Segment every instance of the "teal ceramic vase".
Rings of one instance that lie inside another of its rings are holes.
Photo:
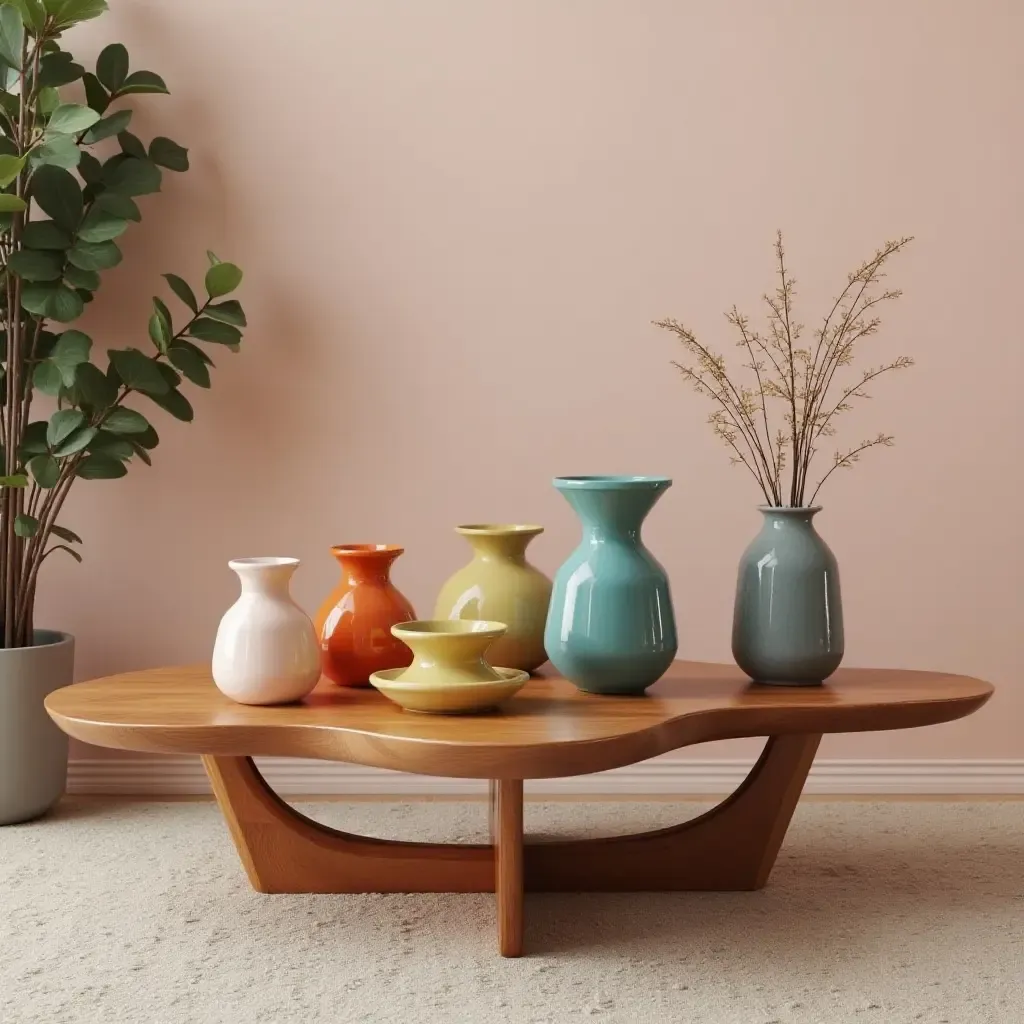
[[[554,483],[579,516],[582,526],[582,542],[556,574],[546,621],[544,646],[553,665],[565,677],[587,693],[640,695],[668,669],[677,651],[677,634],[666,572],[641,542],[641,523],[672,480],[660,477],[595,476],[555,478]]]
[[[732,637],[733,655],[739,667],[757,683],[781,685],[819,685],[838,668],[844,653],[844,635],[838,565],[832,552],[816,530],[813,519],[820,507],[761,507],[763,527],[743,554],[739,568]]]

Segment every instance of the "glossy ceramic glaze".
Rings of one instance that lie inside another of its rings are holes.
[[[373,685],[384,695],[407,710],[432,714],[466,714],[490,711],[519,691],[529,679],[529,673],[524,670],[508,668],[494,669],[500,678],[495,680],[475,682],[446,683],[403,682],[394,678],[404,670],[398,669],[374,673],[371,679]]]
[[[677,634],[666,572],[641,542],[641,525],[654,504],[672,483],[667,477],[556,477],[554,484],[578,514],[582,527],[582,542],[556,574],[546,625],[545,645],[549,658],[558,671],[584,691],[607,694],[639,694],[656,681],[672,663],[677,650]]]
[[[331,550],[341,567],[341,577],[338,584],[321,606],[314,622],[321,649],[323,673],[335,683],[344,686],[368,686],[370,674],[376,671],[407,666],[410,662],[409,649],[390,632],[394,624],[415,619],[415,613],[410,603],[390,582],[391,565],[404,549],[397,546],[381,544],[334,545]]]
[[[239,576],[241,591],[239,598],[224,615],[217,631],[212,660],[212,676],[218,688],[227,696],[240,703],[258,705],[287,703],[300,700],[311,692],[320,678],[320,656],[315,633],[310,619],[291,597],[289,589],[291,578],[299,564],[298,559],[279,557],[233,559],[227,564]]]
[[[820,508],[761,508],[763,527],[742,555],[739,568],[733,627],[733,655],[739,667],[757,682],[784,685],[811,685],[821,683],[839,667],[844,654],[844,632],[838,567],[834,555],[815,529],[813,519]]]
[[[406,669],[373,673],[371,683],[388,697],[410,710],[438,713],[460,713],[488,710],[520,688],[530,676],[525,670],[492,667],[483,657],[493,642],[504,635],[506,628],[503,623],[484,620],[423,620],[403,623],[392,627],[393,634],[411,649],[412,661]]]
[[[552,586],[551,580],[526,560],[526,548],[532,539],[543,532],[543,527],[532,525],[504,524],[474,524],[456,527],[456,531],[469,542],[473,553],[472,560],[452,576],[442,587],[435,605],[435,619],[477,619],[496,620],[506,624],[507,632],[493,643],[488,658],[499,665],[533,671],[547,660],[544,645],[544,627]]]

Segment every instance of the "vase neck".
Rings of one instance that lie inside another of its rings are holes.
[[[331,549],[340,566],[343,580],[352,585],[369,582],[390,583],[390,573],[392,564],[404,549],[389,545],[345,545],[336,546]]]
[[[261,557],[231,560],[229,567],[238,575],[243,595],[264,595],[289,597],[290,581],[300,561],[293,558]]]
[[[462,670],[484,665],[484,654],[493,641],[492,637],[471,638],[464,636],[459,638],[460,642],[456,644],[451,643],[451,637],[442,635],[417,637],[413,642],[406,638],[405,642],[413,652],[414,663],[420,668],[431,669],[441,665]]]
[[[491,562],[500,561],[523,565],[526,561],[526,549],[533,538],[543,531],[543,527],[514,525],[490,525],[486,526],[461,526],[456,528],[458,533],[466,539],[472,547],[474,561]]]
[[[564,495],[576,512],[581,522],[584,539],[596,544],[614,539],[639,544],[643,522],[663,491],[647,488],[640,490],[617,489],[604,491],[595,489],[583,490],[562,490]]]
[[[801,530],[814,529],[813,519],[817,513],[821,511],[821,506],[797,507],[783,507],[761,506],[759,510],[763,517],[763,529],[781,531],[797,529]]]

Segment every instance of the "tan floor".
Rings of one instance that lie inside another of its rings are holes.
[[[47,821],[0,830],[0,1020],[5,1024],[279,1024],[301,1022],[562,1024],[575,1021],[719,1024],[998,1024],[1024,1021],[1024,801],[803,801],[767,889],[743,894],[536,895],[527,899],[527,955],[519,962],[495,956],[492,896],[263,896],[249,891],[217,811],[209,801],[150,802],[78,799]],[[480,840],[487,821],[481,801],[321,802],[315,816],[340,828],[398,838]],[[590,834],[653,827],[690,817],[701,805],[663,801],[629,803],[558,801],[528,804],[527,826],[546,833]]]

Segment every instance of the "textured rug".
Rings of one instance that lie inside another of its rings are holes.
[[[265,896],[250,891],[217,810],[209,803],[119,803],[70,800],[48,821],[0,829],[0,1020],[5,1024],[270,1024],[332,1022],[447,1024],[602,1022],[606,1024],[845,1024],[1014,1024],[1024,1019],[1024,802],[801,803],[769,884],[762,892],[738,894],[554,894],[527,898],[527,957],[504,961],[496,955],[493,897],[484,895]],[[339,828],[387,837],[483,841],[487,815],[482,803],[304,804],[307,813]],[[556,803],[527,806],[530,830],[577,835],[633,831],[683,820],[701,808],[692,803]]]

